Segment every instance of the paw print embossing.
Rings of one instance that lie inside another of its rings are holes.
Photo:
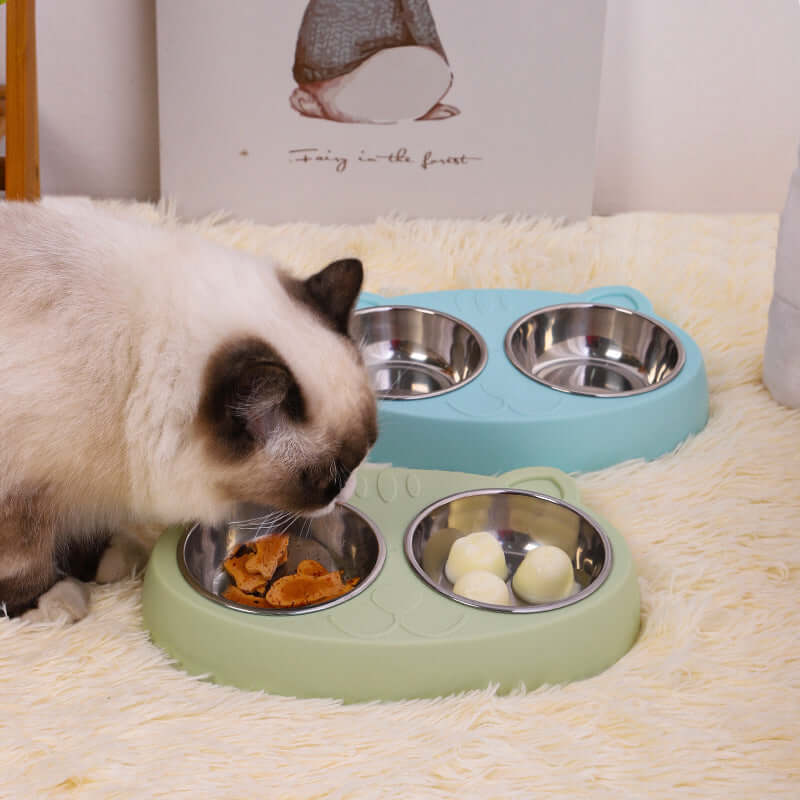
[[[375,603],[372,597],[371,602],[360,605],[359,609],[357,614],[348,613],[344,608],[340,611],[334,610],[329,617],[330,623],[341,632],[350,637],[358,639],[373,639],[387,635],[397,627],[397,616],[385,610]]]
[[[386,503],[390,503],[397,497],[397,482],[395,476],[391,470],[388,469],[381,472],[377,479],[377,489],[379,497]]]
[[[406,479],[406,491],[410,497],[415,498],[421,493],[421,483],[419,477],[413,472],[409,472]]]
[[[428,603],[423,602],[399,617],[399,624],[402,629],[409,633],[418,637],[435,639],[447,637],[460,629],[466,620],[466,612],[454,602],[447,604],[439,604],[433,610]]]
[[[510,411],[521,417],[532,418],[538,418],[553,414],[559,410],[564,403],[567,396],[554,390],[548,390],[545,392],[537,392],[535,396],[521,394],[517,395],[512,394],[507,401],[507,405]]]
[[[356,486],[354,493],[357,498],[366,499],[369,495],[369,483],[364,474],[357,473]]]
[[[396,584],[386,583],[375,588],[372,594],[372,601],[380,608],[397,618],[406,613],[413,611],[422,601],[424,596],[422,586],[410,589],[406,584]]]
[[[458,413],[466,417],[481,418],[489,417],[499,414],[506,405],[506,400],[488,391],[482,383],[477,387],[478,391],[465,392],[460,395],[455,392],[452,399],[448,400],[449,407]]]

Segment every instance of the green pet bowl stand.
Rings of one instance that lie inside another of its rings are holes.
[[[388,553],[381,573],[366,591],[339,605],[311,613],[284,616],[251,614],[224,607],[202,596],[182,577],[176,556],[183,529],[171,529],[157,543],[146,572],[143,590],[143,619],[154,641],[191,674],[203,675],[217,683],[295,697],[333,697],[349,702],[435,697],[496,685],[502,694],[523,685],[528,689],[585,678],[599,673],[620,659],[635,642],[640,622],[640,597],[631,553],[624,539],[612,526],[583,507],[574,480],[554,468],[523,468],[497,477],[366,465],[359,470],[356,493],[350,504],[371,519],[384,537]],[[605,532],[612,546],[612,569],[599,589],[570,606],[537,613],[511,614],[462,605],[431,588],[412,570],[403,551],[403,536],[412,519],[429,504],[456,492],[496,488],[525,489],[563,500],[590,515]]]

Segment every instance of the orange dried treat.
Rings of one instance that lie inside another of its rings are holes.
[[[334,599],[343,595],[351,591],[358,583],[360,579],[356,577],[342,583],[340,589],[338,589],[336,593],[330,596],[325,598],[326,601]]]
[[[319,602],[330,593],[336,591],[341,585],[341,579],[338,573],[326,573],[325,576],[317,577],[297,574],[286,576],[276,581],[270,588],[268,592],[269,597],[268,602],[278,607],[289,608],[308,605]]]
[[[341,572],[330,572],[320,576],[315,576],[299,574],[289,575],[275,581],[266,594],[266,600],[272,606],[282,608],[291,608],[319,603],[334,599],[350,591],[357,584],[358,578],[345,583],[341,582]]]
[[[225,590],[222,596],[229,600],[240,604],[258,608],[271,608],[270,604],[262,597],[246,593],[242,591],[234,585],[230,585]]]
[[[224,568],[234,581],[237,587],[244,592],[254,592],[261,593],[265,592],[267,581],[262,574],[253,574],[247,570],[246,566],[249,559],[253,557],[253,551],[248,548],[243,551],[241,547],[236,554],[225,559],[223,563]]]
[[[296,572],[299,575],[305,575],[313,577],[321,577],[329,572],[318,562],[312,559],[307,559],[300,562],[297,567]]]
[[[285,534],[271,534],[255,540],[249,544],[255,548],[255,553],[246,560],[244,566],[247,571],[254,574],[260,574],[266,581],[270,580],[278,567],[286,562],[288,553],[289,535]]]
[[[355,578],[345,583],[341,578],[341,571],[328,572],[323,565],[312,559],[302,560],[297,567],[296,574],[288,575],[272,582],[268,592],[267,588],[278,567],[287,561],[288,554],[289,534],[268,534],[243,545],[224,561],[224,567],[235,583],[222,592],[224,597],[234,602],[258,608],[295,608],[329,601],[349,592],[360,580]]]

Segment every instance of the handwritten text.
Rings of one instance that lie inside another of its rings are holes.
[[[420,154],[412,154],[407,147],[400,147],[388,153],[371,153],[362,148],[356,156],[336,152],[328,148],[305,147],[289,149],[289,159],[290,163],[327,165],[338,173],[342,173],[359,164],[385,164],[398,165],[426,170],[430,170],[448,166],[464,166],[471,162],[483,160],[483,158],[462,153],[445,155],[428,150]]]

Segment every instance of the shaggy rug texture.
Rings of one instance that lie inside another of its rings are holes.
[[[800,412],[777,406],[761,384],[761,367],[778,220],[776,216],[715,217],[632,214],[566,226],[524,219],[431,222],[390,219],[359,227],[260,226],[219,218],[192,225],[206,237],[257,253],[270,253],[303,276],[344,255],[358,255],[367,267],[367,288],[385,293],[463,287],[522,287],[576,292],[603,284],[630,284],[651,297],[657,312],[681,326],[697,341],[707,362],[712,410],[707,428],[671,453],[649,463],[630,462],[578,478],[586,503],[614,523],[631,545],[640,578],[643,607],[641,635],[630,653],[605,673],[583,682],[498,697],[493,688],[426,701],[346,706],[332,700],[299,700],[211,685],[176,670],[142,630],[139,579],[94,589],[90,617],[73,626],[0,620],[0,795],[4,798],[460,798],[798,798],[800,792]],[[166,225],[180,225],[165,208],[119,206],[119,213],[133,213]]]

